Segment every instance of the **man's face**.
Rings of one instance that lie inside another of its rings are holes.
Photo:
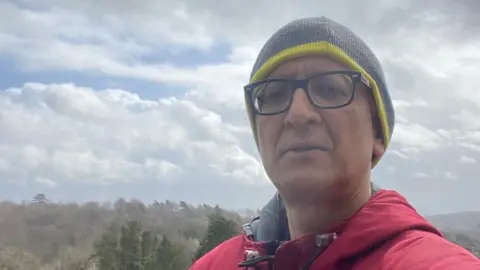
[[[278,190],[286,189],[319,190],[337,183],[345,184],[356,175],[363,174],[371,169],[372,152],[383,152],[381,140],[375,138],[375,133],[372,127],[372,121],[369,89],[359,81],[356,85],[355,95],[352,103],[344,107],[333,109],[319,109],[312,106],[308,99],[306,92],[302,90],[295,91],[291,105],[288,111],[274,115],[256,115],[256,121],[261,156],[267,173]],[[304,57],[285,62],[271,73],[269,77],[302,79],[320,73],[336,70],[347,70],[345,66],[329,58],[319,57]],[[312,148],[307,146],[317,146]]]

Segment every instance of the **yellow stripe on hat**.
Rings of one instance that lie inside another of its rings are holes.
[[[384,103],[377,84],[373,78],[354,60],[338,47],[326,41],[319,42],[312,42],[288,48],[278,53],[267,60],[256,72],[252,77],[250,83],[258,81],[266,77],[277,67],[282,63],[291,59],[311,55],[327,55],[334,58],[336,60],[344,63],[354,70],[361,72],[370,82],[380,121],[385,147],[386,149],[390,142],[390,133],[387,116],[385,110]],[[255,116],[249,102],[247,96],[245,96],[245,100],[248,114],[256,143],[258,148],[258,141],[255,120]],[[373,167],[378,163],[378,158],[372,162],[374,162]]]

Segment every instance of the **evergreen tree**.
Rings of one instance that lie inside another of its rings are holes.
[[[188,269],[190,262],[189,255],[179,246],[173,243],[168,236],[164,235],[160,237],[155,233],[143,230],[141,224],[137,221],[130,221],[125,225],[120,227],[110,226],[96,243],[93,257],[99,270],[183,270]],[[218,212],[210,217],[207,235],[202,241],[200,247],[197,251],[196,258],[198,258],[220,243],[236,234],[238,230],[236,223],[223,218]]]
[[[113,226],[109,226],[105,231],[99,241],[95,243],[94,248],[94,252],[93,256],[97,262],[98,270],[119,270],[118,263],[119,248],[118,245],[118,230]]]
[[[122,226],[121,230],[120,241],[119,240],[120,248],[119,261],[121,268],[119,269],[138,270],[142,270],[141,240],[141,236],[142,230],[139,221],[129,221],[126,226]]]
[[[143,266],[142,270],[156,270],[159,268],[155,265],[156,255],[156,251],[158,243],[157,238],[156,236],[149,231],[144,231],[142,234],[141,247],[141,251],[143,262]]]
[[[194,261],[198,259],[218,245],[230,238],[238,234],[239,229],[236,223],[221,216],[219,209],[216,209],[215,213],[209,217],[209,223],[206,236],[202,240],[198,249],[194,257]]]
[[[163,236],[159,246],[156,251],[156,266],[163,270],[183,270],[188,268],[187,261],[184,254],[181,249],[177,246],[173,244],[167,236]]]

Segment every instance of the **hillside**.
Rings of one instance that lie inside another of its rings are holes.
[[[478,256],[480,256],[480,212],[470,211],[466,212],[430,216],[426,218],[435,225],[438,229],[442,231],[447,238],[455,243],[459,244]]]
[[[480,235],[480,211],[468,211],[462,212],[449,214],[437,215],[427,217],[428,220],[437,226],[440,230],[461,232],[468,233],[475,233]]]
[[[91,202],[83,204],[62,204],[42,202],[20,204],[8,202],[0,202],[0,262],[10,261],[17,264],[21,263],[23,269],[42,269],[46,270],[63,269],[60,265],[67,265],[85,260],[92,254],[94,245],[101,237],[107,227],[114,225],[122,225],[133,220],[140,222],[144,228],[169,237],[175,243],[179,245],[187,257],[192,257],[206,232],[210,214],[217,213],[239,225],[247,221],[256,212],[243,210],[241,215],[236,212],[229,211],[207,205],[192,206],[184,202],[154,202],[148,205],[136,200],[127,201],[122,198],[115,202],[102,204]],[[453,215],[428,217],[434,223],[444,230],[448,238],[464,246],[477,254],[480,250],[480,230],[476,229],[478,213],[474,215],[470,213],[461,213]]]

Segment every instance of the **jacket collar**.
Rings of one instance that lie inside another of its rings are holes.
[[[259,216],[254,217],[251,221],[243,226],[243,230],[246,235],[257,242],[280,241],[286,241],[290,240],[290,235],[288,227],[288,221],[284,203],[277,191],[272,199],[261,209]],[[372,190],[372,197],[380,188],[372,182],[371,184]]]

